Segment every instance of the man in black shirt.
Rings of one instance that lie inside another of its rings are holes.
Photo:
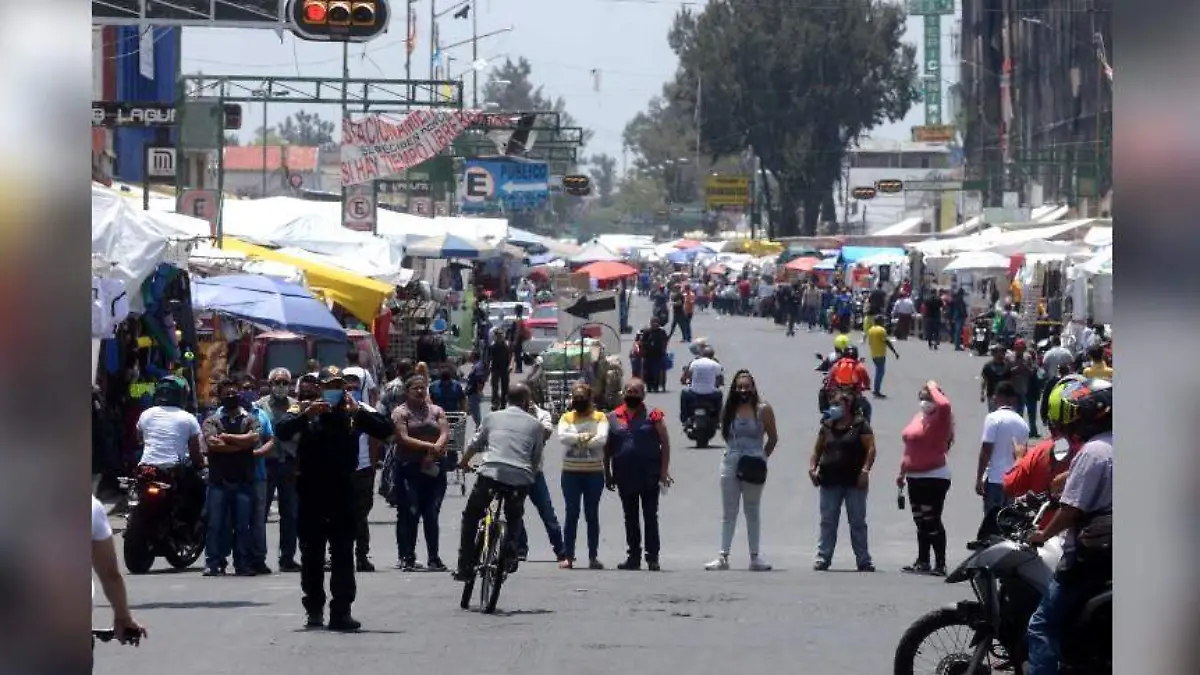
[[[424,362],[431,366],[447,362],[447,355],[444,340],[441,335],[434,333],[427,328],[422,330],[416,341],[416,356],[418,362]]]
[[[982,367],[981,378],[980,401],[987,402],[990,412],[994,410],[993,396],[999,383],[1010,380],[1012,376],[1012,369],[1006,358],[1006,348],[1001,345],[992,345],[991,349],[992,359]]]
[[[500,410],[506,407],[506,399],[509,386],[510,370],[512,359],[512,351],[502,329],[498,328],[493,332],[492,343],[488,353],[491,388],[491,407],[492,411]]]
[[[319,372],[320,390],[305,386],[298,404],[281,419],[274,430],[281,439],[299,437],[297,445],[299,512],[298,523],[301,554],[301,585],[308,628],[323,626],[326,597],[324,586],[325,553],[328,548],[331,567],[328,629],[353,632],[362,626],[350,613],[356,592],[354,554],[356,507],[353,478],[358,466],[360,432],[382,441],[393,434],[393,427],[387,418],[362,408],[347,389],[339,368],[329,366]]]
[[[255,462],[254,452],[261,444],[261,426],[256,413],[245,409],[241,402],[241,386],[236,380],[226,379],[217,387],[221,406],[205,420],[202,430],[205,442],[208,467],[206,566],[204,576],[224,575],[230,546],[229,538],[232,531],[235,569],[238,576],[254,576],[251,528],[254,498]]]
[[[643,332],[641,342],[641,350],[643,362],[643,378],[648,389],[652,391],[661,390],[664,384],[665,365],[664,361],[669,339],[667,331],[663,329],[658,318],[652,317],[649,328]]]
[[[526,330],[523,305],[517,304],[514,309],[515,317],[509,329],[508,341],[511,348],[515,373],[520,374],[523,372],[523,349]]]

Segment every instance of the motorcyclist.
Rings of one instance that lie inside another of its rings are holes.
[[[838,361],[843,355],[846,349],[850,347],[850,337],[846,334],[838,334],[834,340],[834,350],[828,354],[814,370],[818,372],[828,372],[834,363]]]
[[[1071,462],[1083,444],[1078,438],[1067,436],[1058,424],[1052,423],[1048,425],[1050,437],[1030,447],[1018,447],[1015,452],[1016,464],[1005,474],[1003,483],[1005,495],[1011,499],[1016,499],[1028,493],[1045,493],[1056,494],[1061,491]],[[1061,397],[1064,390],[1073,383],[1083,381],[1083,376],[1072,375],[1062,379],[1048,393],[1046,410],[1050,406],[1049,401],[1055,401],[1054,406],[1061,406]],[[1051,508],[1036,525],[1041,526],[1049,523],[1058,508]]]
[[[159,474],[159,478],[179,484],[183,505],[191,511],[191,516],[199,517],[204,501],[205,486],[199,471],[205,464],[201,443],[201,429],[196,416],[184,409],[191,388],[182,377],[172,375],[161,378],[156,385],[152,406],[141,413],[136,424],[138,439],[142,447],[139,470],[152,470]]]
[[[842,351],[841,356],[831,365],[819,395],[819,406],[822,413],[826,411],[835,391],[848,391],[854,395],[854,409],[870,422],[872,407],[869,401],[863,396],[863,392],[870,390],[871,386],[870,375],[859,357],[857,347],[848,344]]]
[[[697,406],[704,402],[710,403],[709,409],[716,412],[721,410],[724,381],[723,367],[715,358],[715,349],[706,342],[702,342],[698,340],[692,351],[699,355],[682,370],[681,382],[684,386],[680,394],[680,421],[686,423]]]
[[[1071,463],[1059,501],[1060,508],[1048,525],[1029,537],[1028,543],[1037,546],[1065,531],[1062,558],[1051,584],[1028,626],[1028,675],[1056,675],[1059,671],[1061,639],[1065,629],[1088,599],[1112,579],[1111,530],[1113,490],[1113,385],[1106,380],[1090,379],[1079,382],[1069,382],[1050,405],[1049,418],[1067,437],[1083,444]]]

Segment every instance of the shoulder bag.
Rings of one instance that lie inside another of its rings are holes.
[[[768,466],[765,458],[757,456],[743,455],[738,460],[736,468],[736,475],[739,480],[743,482],[756,485],[760,485],[765,483],[768,475]],[[757,418],[761,420],[761,414],[762,408],[761,403],[755,413]]]

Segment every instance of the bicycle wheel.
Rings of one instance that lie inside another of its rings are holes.
[[[502,521],[496,523],[495,530],[494,558],[493,563],[487,567],[493,576],[486,592],[484,592],[483,612],[487,614],[494,613],[498,600],[501,587],[506,576],[506,568],[507,562],[504,557],[502,544],[506,533],[506,523]]]

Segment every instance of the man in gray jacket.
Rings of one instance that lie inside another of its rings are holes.
[[[465,469],[476,454],[482,452],[482,462],[476,469],[478,477],[463,511],[458,565],[454,576],[456,580],[465,581],[473,577],[479,554],[475,543],[478,526],[494,494],[501,491],[508,493],[505,502],[505,517],[508,527],[503,545],[508,554],[509,573],[516,572],[517,558],[514,544],[517,540],[523,519],[524,503],[537,474],[541,469],[545,436],[541,422],[527,412],[530,401],[530,390],[526,385],[518,383],[510,386],[507,392],[507,407],[487,416],[468,445],[459,465]]]

